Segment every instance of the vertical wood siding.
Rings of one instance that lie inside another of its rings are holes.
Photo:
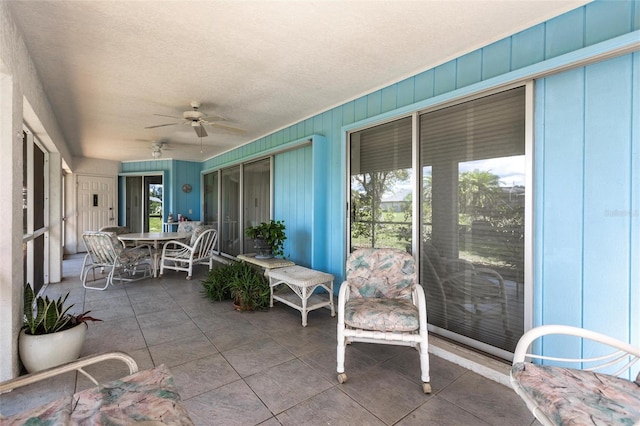
[[[287,239],[284,246],[285,255],[297,264],[311,267],[312,233],[313,206],[312,167],[311,145],[276,155],[274,161],[274,218],[285,221]]]
[[[540,113],[536,122],[536,213],[535,225],[538,229],[535,252],[536,324],[567,324],[592,329],[640,346],[640,323],[638,319],[640,288],[638,241],[640,237],[640,188],[638,181],[640,170],[640,113],[640,83],[638,68],[640,53],[635,53],[555,75],[538,82],[536,108]],[[589,354],[591,349],[587,344],[583,350]],[[554,346],[553,338],[544,343]]]

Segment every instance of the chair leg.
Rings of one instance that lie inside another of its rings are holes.
[[[431,392],[429,365],[429,361],[428,348],[426,344],[423,348],[423,342],[417,346],[420,358],[421,372],[421,379],[423,383],[423,389],[424,393],[430,394]]]
[[[339,323],[337,334],[337,371],[338,375],[337,378],[339,383],[345,383],[347,380],[347,375],[343,372],[345,371],[344,367],[346,346],[346,340],[344,334],[344,328],[341,328]]]

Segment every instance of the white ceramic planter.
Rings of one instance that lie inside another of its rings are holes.
[[[72,328],[59,332],[41,335],[32,335],[26,334],[24,329],[20,332],[19,341],[19,352],[21,360],[28,372],[32,373],[71,361],[76,360],[79,356],[85,339],[87,327],[87,323],[82,323]]]

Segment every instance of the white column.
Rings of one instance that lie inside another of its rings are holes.
[[[0,199],[3,203],[2,208],[3,225],[0,229],[0,259],[2,263],[0,270],[0,382],[18,376],[18,359],[17,340],[22,321],[23,256],[22,251],[22,169],[23,165],[22,150],[22,100],[11,76],[0,72],[0,145],[2,152],[0,159]]]

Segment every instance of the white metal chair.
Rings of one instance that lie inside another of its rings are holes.
[[[152,276],[152,266],[146,261],[151,259],[150,246],[141,246],[133,248],[126,248],[114,232],[86,231],[83,235],[83,240],[87,249],[81,271],[81,278],[84,289],[104,290],[110,285],[114,285],[113,281],[116,276],[120,282],[125,281],[129,282]],[[100,269],[101,274],[108,270],[103,287],[87,285],[88,272],[94,273],[92,282],[100,280],[104,277],[96,278],[95,269]]]
[[[376,343],[414,347],[419,351],[422,385],[424,393],[431,393],[429,366],[426,303],[423,289],[417,282],[415,259],[407,252],[395,249],[360,249],[350,254],[346,263],[346,279],[340,288],[338,304],[337,349],[337,370],[339,384],[348,381],[345,372],[345,357],[346,345],[355,342]]]
[[[636,364],[640,359],[640,348],[599,333],[576,327],[561,325],[545,325],[530,330],[521,337],[515,350],[511,375],[511,385],[537,419],[544,425],[610,425],[615,424],[640,425],[640,372],[632,382],[633,376],[639,370]],[[553,339],[560,351],[582,355],[561,356],[557,354],[538,355],[528,351],[531,345],[538,349],[541,342]]]
[[[161,425],[167,424],[188,426],[193,424],[177,390],[170,370],[163,364],[153,368],[139,371],[136,361],[125,352],[109,352],[87,356],[71,362],[0,383],[0,394],[26,386],[47,381],[48,387],[53,377],[80,373],[96,385],[69,395],[63,392],[60,398],[5,417],[0,412],[0,424],[23,425],[61,425],[132,424]],[[127,375],[114,380],[106,380],[98,381],[89,371],[90,367],[99,374],[127,371]],[[119,365],[119,361],[125,365]]]
[[[186,271],[188,281],[192,278],[193,265],[208,263],[210,271],[212,269],[214,252],[217,241],[217,230],[203,226],[194,228],[190,243],[174,240],[168,242],[164,245],[160,262],[160,276],[162,276],[165,269],[170,269],[180,271]]]

